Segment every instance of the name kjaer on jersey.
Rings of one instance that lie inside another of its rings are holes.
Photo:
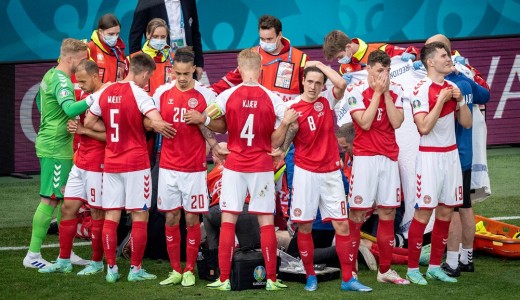
[[[250,108],[257,108],[257,101],[253,100],[243,100],[243,107]]]

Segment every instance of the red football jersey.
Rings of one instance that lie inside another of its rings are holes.
[[[165,121],[170,122],[177,131],[175,137],[171,139],[164,138],[162,144],[160,163],[160,167],[162,168],[185,172],[193,172],[206,171],[206,145],[205,140],[197,125],[189,125],[185,123],[184,114],[190,110],[196,110],[202,113],[208,105],[214,102],[215,96],[214,92],[196,82],[194,88],[183,92],[176,87],[174,82],[160,86],[152,97],[160,110],[162,117]]]
[[[139,87],[133,82],[118,82],[110,85],[101,93],[90,109],[93,114],[102,118],[106,129],[106,147],[104,165],[104,171],[108,173],[119,173],[137,171],[146,169],[150,167],[143,124],[143,116],[149,112],[156,109],[155,105],[152,99],[143,89]]]
[[[78,148],[76,153],[75,164],[78,168],[89,171],[98,172],[103,172],[104,166],[104,155],[105,151],[106,143],[89,137],[85,135],[75,135],[75,142],[77,136],[78,144]],[[92,95],[88,95],[83,93],[84,92],[80,93],[79,98],[83,99],[90,96],[94,97],[94,98],[101,94],[105,87],[104,87]],[[84,123],[85,114],[81,114],[79,122]]]
[[[457,109],[457,104],[456,100],[452,98],[449,102],[444,103],[438,119],[431,131],[426,135],[421,135],[419,150],[424,151],[444,152],[456,149],[455,124],[455,112]],[[439,93],[442,89],[455,85],[446,80],[441,84],[434,83],[430,78],[426,77],[416,84],[412,92],[412,111],[414,116],[421,113],[429,113],[436,104]]]
[[[287,102],[288,107],[295,109],[298,114],[298,119],[299,129],[293,141],[295,149],[294,160],[295,165],[308,171],[319,173],[331,172],[340,169],[340,160],[337,142],[334,131],[334,122],[333,109],[336,101],[333,92],[333,88],[324,92],[317,100],[312,103],[307,102],[298,97],[294,100]]]
[[[220,94],[216,99],[216,103],[222,113],[225,115],[228,129],[228,149],[230,153],[227,157],[225,163],[226,168],[239,172],[265,172],[273,170],[273,158],[267,154],[271,151],[271,135],[283,118],[286,108],[280,97],[259,84],[251,85],[243,83]]]
[[[354,156],[367,156],[384,155],[394,161],[397,161],[399,150],[395,136],[395,130],[392,126],[388,118],[384,95],[381,95],[377,113],[373,120],[370,130],[363,130],[354,119],[355,135],[353,146],[353,152]],[[357,111],[365,111],[371,103],[374,91],[369,85],[366,79],[347,87],[347,101],[351,115]],[[403,105],[402,100],[403,91],[402,87],[398,84],[391,82],[389,87],[391,96],[396,108],[401,109]]]

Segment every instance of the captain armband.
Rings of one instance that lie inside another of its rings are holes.
[[[213,103],[207,107],[205,111],[206,111],[207,116],[208,116],[212,119],[216,119],[222,116],[222,112],[216,103]]]

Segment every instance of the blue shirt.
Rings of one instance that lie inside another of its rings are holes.
[[[471,113],[473,108],[473,104],[485,104],[489,101],[490,95],[489,91],[461,73],[457,74],[454,72],[444,78],[456,84],[459,89],[460,89],[466,103]],[[455,121],[456,140],[462,171],[471,170],[472,164],[472,128],[466,129],[461,126],[458,121]]]

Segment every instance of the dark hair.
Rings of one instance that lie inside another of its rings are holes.
[[[421,61],[423,65],[426,69],[428,69],[427,60],[431,58],[437,50],[438,49],[443,49],[448,53],[446,54],[450,55],[450,52],[448,48],[444,43],[440,42],[430,42],[432,43],[425,44],[422,48],[420,52],[420,55]]]
[[[88,75],[99,74],[99,69],[97,64],[93,61],[89,59],[85,59],[81,60],[76,69],[76,72],[83,70],[85,70]]]
[[[106,14],[101,17],[98,22],[98,29],[104,30],[117,26],[121,27],[121,25],[119,21],[115,15],[108,13],[110,14]]]
[[[335,134],[337,138],[345,138],[346,142],[348,143],[352,143],[354,139],[355,135],[355,127],[354,127],[352,122],[351,122],[343,124],[341,127],[339,127]]]
[[[369,66],[373,66],[377,63],[382,63],[380,64],[384,67],[390,66],[391,62],[390,56],[384,51],[379,49],[374,51],[369,54],[367,63]]]
[[[174,62],[189,63],[194,63],[195,54],[194,53],[191,46],[185,46],[187,47],[178,48],[175,53],[174,58]]]
[[[315,66],[305,67],[303,74],[303,78],[305,79],[308,73],[311,72],[316,72],[322,74],[324,79],[323,83],[325,83],[327,81],[327,77],[322,70]]]
[[[258,29],[268,30],[269,29],[274,28],[275,30],[276,35],[278,35],[282,30],[282,25],[281,21],[277,18],[273,16],[269,15],[264,15],[259,18],[258,25]]]
[[[140,74],[147,71],[151,72],[155,70],[156,66],[154,60],[147,54],[140,52],[142,53],[138,53],[131,58],[130,63],[130,72],[132,72],[135,74]]]
[[[336,57],[337,54],[345,50],[346,45],[352,42],[352,40],[346,34],[339,30],[333,30],[325,36],[323,45],[323,49],[324,55],[326,60],[331,60]]]

